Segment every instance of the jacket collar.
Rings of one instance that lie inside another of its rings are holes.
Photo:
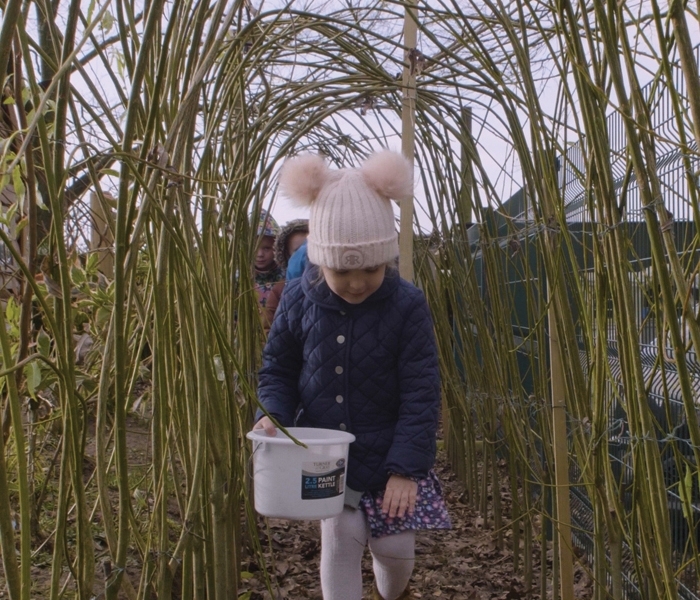
[[[370,306],[384,300],[393,294],[399,286],[400,277],[396,269],[388,269],[380,288],[360,304],[352,304],[347,302],[332,291],[323,278],[318,266],[309,264],[302,277],[302,288],[307,298],[316,304],[325,308],[337,310],[355,310]]]

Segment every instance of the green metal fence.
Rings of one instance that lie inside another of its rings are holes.
[[[673,562],[677,571],[679,596],[689,600],[700,599],[700,580],[694,566],[692,536],[700,543],[700,489],[678,381],[677,360],[684,360],[692,375],[692,387],[700,410],[700,361],[689,341],[680,304],[676,315],[663,315],[651,264],[652,259],[639,191],[627,157],[624,123],[618,114],[611,115],[607,122],[611,144],[611,161],[616,180],[615,192],[625,218],[623,223],[629,242],[630,284],[633,290],[636,322],[639,329],[639,350],[647,384],[649,405],[655,420],[654,436],[661,451],[671,529]],[[528,286],[535,286],[542,302],[546,284],[535,241],[542,231],[533,215],[524,189],[520,191],[496,210],[486,210],[481,232],[500,247],[509,295],[513,298],[511,321],[524,393],[532,393],[532,373],[539,361],[547,360],[546,352],[529,339],[533,311],[527,309]],[[658,83],[650,83],[644,90],[656,138],[657,173],[665,196],[659,200],[674,217],[673,230],[677,252],[690,278],[692,314],[697,316],[700,305],[700,273],[698,257],[697,203],[692,200],[700,165],[695,145],[680,151],[678,126],[668,93]],[[596,285],[592,257],[593,236],[606,234],[594,214],[589,213],[586,184],[586,141],[569,146],[557,162],[561,188],[576,264],[567,265],[571,277],[579,277],[583,289]],[[610,377],[607,392],[611,400],[607,436],[610,459],[623,509],[630,512],[633,478],[641,475],[631,467],[631,448],[635,441],[628,431],[625,409],[625,394],[611,305],[608,310],[606,345]],[[576,460],[572,460],[570,472],[573,541],[589,559],[593,560],[593,513]],[[623,548],[624,591],[627,598],[649,599],[651,592],[635,576],[634,562],[637,549],[628,544]],[[484,301],[488,307],[490,293],[484,274],[483,247],[479,226],[470,229],[470,242]],[[685,357],[677,358],[663,327],[664,320],[679,319],[687,347]],[[589,374],[590,359],[582,342],[579,349],[584,373]],[[680,68],[673,73],[676,89],[683,93],[685,88]],[[681,495],[685,489],[690,494],[692,514],[688,514]],[[688,139],[693,139],[688,122]]]

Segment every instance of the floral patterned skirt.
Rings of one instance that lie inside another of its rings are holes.
[[[430,529],[451,529],[451,522],[447,510],[440,483],[435,472],[431,470],[427,478],[419,481],[415,507],[413,515],[406,514],[403,518],[396,517],[392,518],[382,513],[381,509],[384,492],[366,492],[362,495],[359,508],[364,511],[368,521],[372,537],[377,538],[409,530]]]

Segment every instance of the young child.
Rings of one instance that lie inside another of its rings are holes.
[[[274,243],[274,257],[277,264],[286,273],[288,269],[288,265],[291,258],[306,240],[308,233],[308,219],[294,219],[282,227]]]
[[[360,169],[329,170],[319,156],[304,156],[285,162],[280,181],[281,190],[294,200],[311,204],[307,247],[310,264],[301,278],[288,282],[265,348],[259,379],[259,399],[269,414],[283,426],[297,425],[350,431],[356,438],[349,450],[345,508],[339,517],[321,520],[321,583],[324,600],[362,600],[361,558],[367,544],[373,556],[374,599],[388,600],[409,597],[408,585],[414,564],[415,530],[448,528],[450,524],[439,483],[432,469],[435,457],[440,391],[438,360],[431,316],[423,292],[400,277],[394,267],[398,254],[398,240],[390,198],[402,199],[412,194],[412,167],[402,156],[385,150],[368,159]],[[254,428],[276,436],[275,423],[260,411]]]
[[[268,331],[273,320],[284,286],[284,272],[276,263],[274,257],[274,243],[280,229],[273,217],[266,210],[261,210],[260,218],[257,231],[257,246],[254,263],[254,272],[255,286],[261,313],[264,329]]]
[[[286,276],[287,281],[290,281],[296,278],[301,277],[308,263],[307,248],[307,241],[305,240],[290,258],[287,265]]]

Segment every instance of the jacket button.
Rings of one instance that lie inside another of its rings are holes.
[[[339,426],[340,429],[344,431],[347,429],[347,426],[343,423],[342,422]]]
[[[346,311],[341,311],[343,310],[339,311],[340,313],[340,315],[344,316],[346,315]]]
[[[338,366],[335,368],[335,372],[338,374],[342,374],[343,372],[343,368],[342,366]]]
[[[342,403],[343,401],[343,396],[341,395],[337,395],[335,399],[337,403]]]
[[[341,335],[340,334],[337,338],[337,342],[340,344],[343,344],[345,341],[345,336]]]

